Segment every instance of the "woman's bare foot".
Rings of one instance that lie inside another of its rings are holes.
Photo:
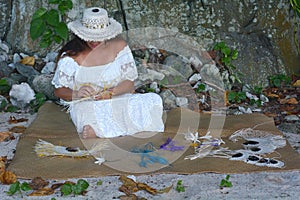
[[[82,137],[84,139],[92,138],[96,138],[97,137],[93,128],[89,125],[85,125],[83,128]]]

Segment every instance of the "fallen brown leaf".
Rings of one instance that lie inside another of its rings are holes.
[[[4,161],[0,160],[0,174],[4,173],[6,169],[6,166]]]
[[[269,93],[268,95],[267,93],[267,97],[272,98],[279,98],[279,95],[273,93]]]
[[[296,80],[294,84],[293,82],[293,86],[295,87],[299,87],[300,85],[300,80],[297,80],[297,82]]]
[[[135,181],[129,178],[124,175],[121,175],[119,179],[123,182],[123,184],[119,189],[119,191],[124,192],[127,196],[127,197],[136,192],[140,190],[142,190],[146,191],[151,194],[154,195],[162,193],[166,193],[170,191],[173,186],[173,185],[170,186],[166,188],[159,190],[155,189],[144,183],[139,182],[135,182]],[[124,198],[125,200],[125,197]]]
[[[35,58],[31,56],[27,56],[21,60],[20,61],[21,64],[33,66],[35,63]]]
[[[6,131],[8,132],[0,132],[0,142],[6,141],[6,140],[12,136],[12,132]]]
[[[38,190],[43,188],[49,184],[49,182],[44,180],[40,177],[36,177],[32,179],[31,183],[29,183],[30,187],[34,190]]]
[[[281,99],[279,100],[280,104],[291,104],[295,105],[299,103],[298,102],[296,98],[290,98],[288,99]]]
[[[16,175],[12,172],[8,171],[4,171],[4,172],[0,174],[0,182],[3,184],[9,185],[16,182],[17,180],[17,179]]]
[[[51,188],[41,188],[39,189],[34,191],[30,194],[27,196],[47,196],[53,194],[55,191]]]
[[[25,118],[21,118],[17,119],[16,117],[12,116],[10,116],[10,119],[8,121],[9,124],[14,124],[22,122],[25,122],[29,120]]]
[[[132,179],[125,176],[126,175],[121,175],[119,179],[123,182],[123,186],[128,190],[128,194],[131,194],[138,191],[139,190],[137,186],[137,183],[133,180]],[[124,189],[123,187],[122,189]]]
[[[15,126],[9,129],[10,132],[19,133],[24,133],[26,129],[26,127],[24,126]]]
[[[51,189],[55,190],[59,188],[65,184],[63,183],[56,183],[52,185],[51,188]]]
[[[151,187],[144,183],[139,183],[141,182],[137,183],[137,186],[139,190],[144,190],[151,194],[155,195],[156,193],[157,195],[157,190]]]
[[[228,96],[229,92],[230,91],[225,91],[224,94],[224,102],[225,106],[228,106],[229,104]]]
[[[131,194],[129,195],[122,195],[118,197],[120,200],[138,200],[139,199],[135,194]]]

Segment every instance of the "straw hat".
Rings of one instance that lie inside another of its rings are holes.
[[[102,8],[97,7],[93,7],[84,10],[83,16],[81,20],[71,21],[73,22],[68,23],[68,28],[76,35],[82,39],[86,41],[102,41],[110,39],[115,37],[122,32],[122,28],[121,24],[112,18],[109,18],[106,10]]]

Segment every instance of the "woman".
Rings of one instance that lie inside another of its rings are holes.
[[[85,10],[83,14],[82,20],[70,22],[67,26],[76,36],[62,48],[59,55],[59,59],[57,67],[52,83],[55,87],[55,95],[61,99],[63,103],[69,105],[70,116],[79,133],[82,133],[82,138],[93,138],[97,137],[106,138],[128,135],[143,131],[151,131],[162,132],[164,128],[162,117],[163,108],[160,96],[154,93],[140,94],[133,94],[134,88],[134,80],[138,77],[136,66],[130,49],[125,41],[118,36],[122,31],[122,25],[112,18],[108,18],[107,11],[101,8],[93,7]]]

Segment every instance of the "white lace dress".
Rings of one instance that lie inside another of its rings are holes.
[[[162,132],[164,128],[162,117],[163,109],[161,97],[154,93],[148,93],[144,94],[126,94],[115,96],[111,99],[98,101],[88,100],[72,103],[67,103],[70,105],[69,109],[71,118],[76,127],[78,132],[81,133],[85,125],[90,125],[95,130],[97,137],[106,138],[115,137],[125,135],[131,135],[138,132],[149,131]],[[59,60],[57,68],[52,83],[56,88],[65,87],[76,90],[83,85],[90,85],[100,90],[104,88],[114,87],[124,80],[129,80],[133,81],[138,77],[136,66],[130,49],[127,45],[123,50],[120,51],[113,62],[100,66],[84,67],[79,65],[70,57],[65,57]]]

